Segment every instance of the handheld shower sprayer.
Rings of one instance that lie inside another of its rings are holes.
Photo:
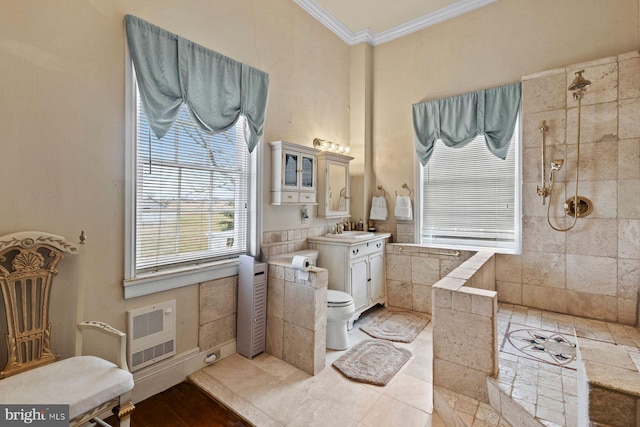
[[[550,219],[550,212],[551,202],[547,208],[547,223],[553,230],[565,232],[573,228],[576,224],[578,218],[586,216],[590,214],[593,208],[592,202],[588,199],[578,195],[579,177],[580,153],[581,109],[581,102],[586,90],[592,83],[583,77],[584,70],[580,70],[575,73],[575,78],[568,88],[569,91],[573,93],[573,98],[578,102],[577,121],[577,133],[576,156],[575,179],[575,194],[566,201],[564,205],[565,213],[573,217],[572,223],[567,228],[560,228],[553,225]],[[563,159],[553,159],[550,164],[550,185],[548,191],[550,198],[554,185],[554,173],[562,168],[564,161]],[[544,138],[543,140],[543,152],[544,150]],[[542,193],[539,188],[538,194]]]

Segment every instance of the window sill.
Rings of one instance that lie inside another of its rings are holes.
[[[129,299],[142,296],[187,286],[193,285],[208,281],[233,276],[238,274],[238,259],[235,259],[206,264],[188,268],[177,269],[172,271],[167,271],[160,273],[149,273],[133,278],[124,280],[124,298]]]
[[[432,240],[428,239],[422,239],[422,243],[419,245],[427,247],[443,249],[467,251],[476,251],[487,250],[502,254],[520,254],[520,250],[514,243],[506,244],[493,244],[489,242],[460,242],[459,240],[451,239],[437,239]]]

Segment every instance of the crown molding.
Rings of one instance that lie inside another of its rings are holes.
[[[428,27],[437,24],[498,1],[499,0],[461,0],[451,5],[413,20],[377,34],[368,29],[353,33],[314,0],[292,0],[298,5],[349,45],[354,45],[362,42],[366,42],[374,46],[396,39]]]

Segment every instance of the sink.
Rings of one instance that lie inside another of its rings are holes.
[[[344,231],[340,234],[334,234],[330,233],[325,235],[325,237],[333,238],[338,239],[366,239],[375,237],[373,233],[365,231]]]

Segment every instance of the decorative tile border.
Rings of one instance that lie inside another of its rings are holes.
[[[575,337],[553,331],[521,325],[515,323],[509,322],[504,337],[500,351],[506,353],[521,357],[525,357],[534,360],[575,370],[576,368],[576,350]]]

